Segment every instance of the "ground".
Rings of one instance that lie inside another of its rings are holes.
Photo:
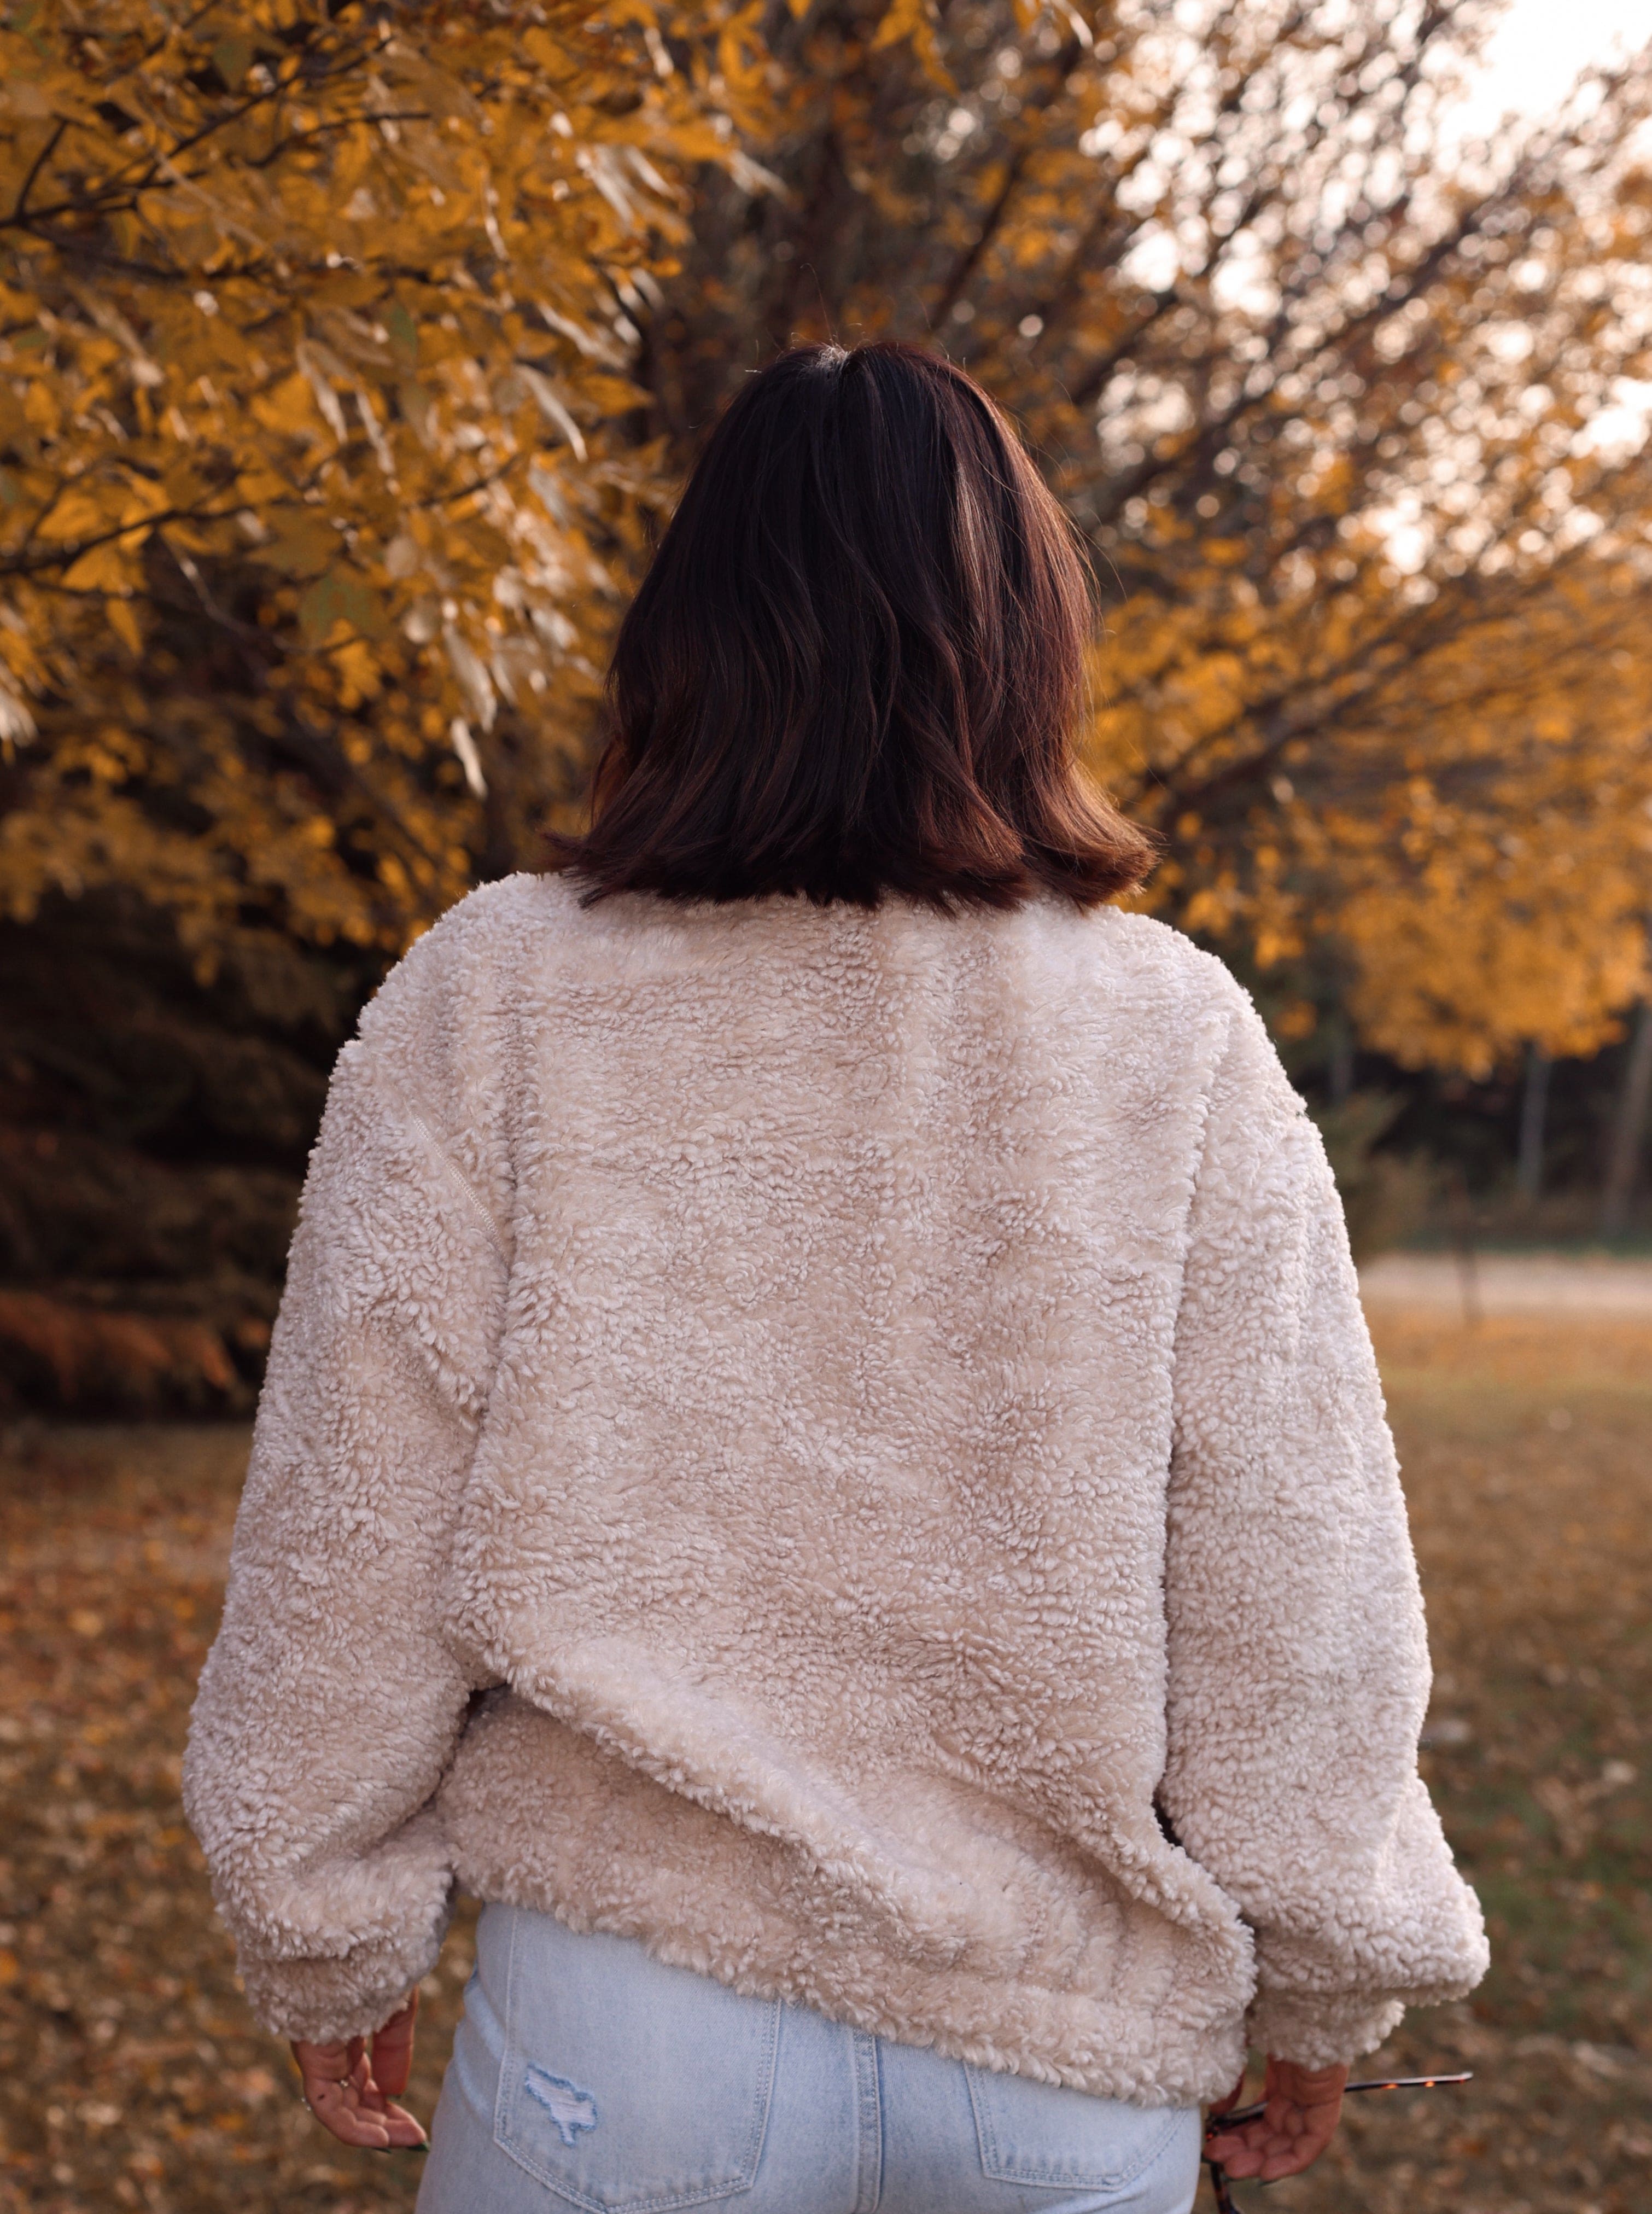
[[[1450,1837],[1488,1906],[1496,1965],[1472,2003],[1413,2015],[1392,2046],[1361,2065],[1372,2075],[1472,2067],[1468,2088],[1353,2101],[1343,2138],[1316,2170],[1269,2197],[1238,2186],[1239,2204],[1321,2214],[1642,2214],[1652,2203],[1652,1320],[1584,1313],[1491,1314],[1472,1327],[1440,1304],[1373,1309],[1429,1603],[1438,1682],[1424,1761]],[[13,2214],[106,2214],[120,2206],[168,2214],[370,2214],[413,2205],[419,2160],[346,2152],[298,2105],[285,2052],[248,2022],[175,1793],[190,1691],[212,1628],[246,1436],[240,1428],[17,1428],[0,1454],[0,1508],[7,1543],[0,1618],[15,1656],[0,1691],[0,2205]],[[460,1920],[427,1993],[413,2105],[428,2117],[468,1961],[468,1920]]]

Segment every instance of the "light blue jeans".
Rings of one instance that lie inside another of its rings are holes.
[[[795,2005],[738,1995],[710,1978],[657,1962],[637,1942],[572,1932],[545,1915],[489,1905],[480,1920],[477,1962],[436,2114],[417,2214],[654,2214],[729,2203],[729,2214],[1188,2214],[1198,2180],[1201,2131],[1197,2108],[1141,2108],[973,2066],[849,2028]]]

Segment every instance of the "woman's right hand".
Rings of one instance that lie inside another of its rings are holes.
[[[1270,2056],[1267,2060],[1263,2113],[1233,2130],[1207,2135],[1204,2152],[1233,2179],[1257,2178],[1268,2182],[1301,2172],[1323,2153],[1337,2128],[1349,2070],[1344,2064],[1313,2071]],[[1219,2123],[1222,2113],[1237,2103],[1244,2083],[1210,2112],[1210,2123]]]
[[[405,2089],[411,2071],[418,1994],[415,1989],[400,2010],[370,2038],[324,2044],[293,2040],[291,2049],[300,2073],[304,2100],[318,2120],[342,2143],[358,2148],[385,2150],[424,2145],[426,2135],[414,2117],[392,2098]]]

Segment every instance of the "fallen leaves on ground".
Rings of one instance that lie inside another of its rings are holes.
[[[1298,2214],[1641,2214],[1652,2198],[1652,1330],[1600,1322],[1488,1321],[1472,1332],[1437,1317],[1380,1316],[1378,1333],[1429,1601],[1438,1677],[1425,1760],[1450,1836],[1488,1905],[1497,1958],[1473,2002],[1416,2015],[1364,2071],[1476,2070],[1467,2089],[1354,2101],[1337,2146],[1276,2202]],[[413,2204],[419,2159],[351,2153],[323,2134],[299,2103],[287,2052],[250,2022],[176,1793],[192,1688],[213,1627],[248,1433],[242,1427],[18,1427],[0,1449],[0,1508],[7,1543],[0,1618],[12,1655],[0,1709],[0,2205],[28,2214],[374,2214]],[[462,1917],[426,1990],[412,2105],[428,2118],[470,1962],[472,1918]],[[1241,2185],[1240,2205],[1275,2205]]]

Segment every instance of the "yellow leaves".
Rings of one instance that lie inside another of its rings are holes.
[[[416,365],[419,353],[419,327],[407,306],[399,300],[392,300],[383,309],[382,321],[393,358],[403,369],[410,370]]]
[[[1351,1009],[1367,1043],[1409,1067],[1453,1066],[1482,1079],[1533,1039],[1556,1055],[1588,1054],[1620,1032],[1618,1012],[1646,987],[1645,939],[1635,895],[1644,888],[1606,874],[1592,882],[1569,882],[1557,899],[1554,883],[1537,887],[1527,914],[1512,916],[1501,888],[1467,870],[1454,882],[1372,884],[1349,898],[1341,927],[1358,964]]]
[[[252,63],[254,52],[253,41],[241,34],[234,33],[222,37],[212,48],[211,58],[212,65],[229,89],[232,91],[238,89]]]
[[[587,446],[582,431],[553,381],[536,368],[526,364],[517,363],[516,370],[548,423],[564,436],[578,462],[587,459]]]
[[[92,485],[73,485],[67,488],[35,524],[35,536],[51,542],[74,542],[105,530],[111,522],[106,488]]]
[[[318,575],[338,557],[341,539],[327,511],[311,507],[287,507],[266,514],[263,519],[270,535],[258,544],[256,560],[291,577],[303,578]]]
[[[19,132],[33,159],[59,118],[71,117],[85,124],[95,120],[86,81],[65,64],[46,25],[37,22],[0,28],[0,119],[34,128]]]
[[[566,50],[560,40],[547,29],[530,22],[523,28],[518,34],[521,52],[523,58],[538,68],[554,73],[560,73],[566,57]]]
[[[377,696],[382,688],[383,672],[367,640],[358,639],[339,645],[333,656],[340,705],[349,713]]]
[[[618,418],[635,407],[649,406],[652,395],[641,387],[627,378],[591,370],[581,377],[581,396],[607,415]]]
[[[136,734],[122,725],[107,722],[82,735],[64,748],[63,758],[66,765],[94,783],[109,787],[122,786],[149,767],[147,749]]]
[[[137,613],[127,598],[116,596],[105,601],[105,614],[111,628],[135,658],[141,656],[144,645],[143,630]]]
[[[76,560],[63,576],[64,588],[72,591],[97,591],[125,596],[142,584],[139,565],[134,553],[125,550],[116,539],[107,539]]]
[[[297,607],[303,644],[313,649],[331,641],[341,624],[346,635],[352,630],[371,639],[382,639],[389,627],[380,596],[362,579],[340,567],[327,571],[300,595]]]
[[[295,358],[299,372],[309,388],[316,409],[341,445],[348,436],[343,407],[333,379],[348,382],[349,373],[327,347],[301,339],[295,347]]]
[[[1169,817],[1175,878],[1159,879],[1160,909],[1269,969],[1298,958],[1354,977],[1350,1009],[1366,1043],[1410,1066],[1440,1065],[1481,1075],[1515,1057],[1533,1037],[1557,1054],[1590,1053],[1612,1034],[1622,1008],[1643,988],[1643,919],[1650,903],[1652,662],[1622,651],[1626,615],[1604,569],[1524,593],[1507,621],[1489,621],[1480,602],[1417,627],[1428,650],[1386,657],[1396,609],[1364,588],[1257,611],[1232,606],[1217,566],[1178,571],[1186,596],[1166,603],[1143,593],[1115,618],[1094,673],[1102,703],[1086,736],[1086,755],[1124,797]]]
[[[1184,928],[1192,934],[1208,933],[1220,939],[1227,934],[1245,903],[1233,877],[1226,876],[1215,884],[1199,886],[1186,901],[1180,919]]]
[[[1297,931],[1281,927],[1273,923],[1263,922],[1255,930],[1253,942],[1254,957],[1259,969],[1265,972],[1284,959],[1299,957],[1304,950],[1302,937]]]
[[[874,51],[880,51],[902,43],[909,43],[926,76],[939,90],[955,90],[954,81],[941,61],[936,35],[939,20],[933,0],[892,0],[878,24],[872,43]]]
[[[1329,814],[1325,824],[1341,885],[1337,926],[1355,963],[1353,1011],[1367,1041],[1408,1066],[1447,1065],[1480,1077],[1510,1061],[1533,1039],[1556,1055],[1590,1053],[1617,1033],[1620,1010],[1644,988],[1652,769],[1645,748],[1652,671],[1621,670],[1570,631],[1588,611],[1538,598],[1521,621],[1462,644],[1428,673],[1433,685],[1462,685],[1477,703],[1477,713],[1454,720],[1441,698],[1421,698],[1411,765],[1374,803]],[[1506,686],[1508,696],[1482,724],[1483,702]],[[1560,715],[1571,731],[1563,748],[1552,737]]]
[[[248,450],[237,475],[236,492],[245,505],[244,511],[258,517],[275,504],[290,498],[293,486],[290,474],[279,473],[270,465],[270,458],[254,448]],[[243,523],[240,527],[245,531],[247,527]]]
[[[312,383],[300,370],[296,370],[272,386],[255,394],[250,402],[250,413],[256,423],[272,432],[309,436],[312,431],[316,413]]]
[[[136,521],[141,517],[169,511],[188,513],[209,504],[215,487],[193,456],[180,456],[168,460],[157,483],[145,479],[133,480],[132,493],[123,513],[123,520]]]
[[[169,490],[138,474],[110,474],[73,482],[54,498],[34,526],[35,537],[68,548],[90,539],[115,543],[110,534],[119,534],[119,543],[131,549],[138,541],[132,529],[166,511],[172,502]],[[64,578],[77,589],[101,580],[101,572],[87,571]]]
[[[13,572],[23,639],[0,638],[19,674],[0,704],[0,743],[31,744],[22,694],[70,670],[78,697],[111,692],[148,646],[135,715],[165,719],[179,619],[149,607],[141,538],[157,519],[218,643],[261,631],[289,658],[253,661],[254,698],[193,708],[185,743],[122,746],[52,730],[32,747],[30,796],[0,829],[9,911],[25,914],[45,891],[119,877],[172,905],[205,956],[223,916],[267,886],[290,926],[327,939],[392,948],[465,889],[474,823],[448,734],[459,705],[485,723],[491,705],[577,732],[614,610],[584,536],[587,512],[621,546],[645,540],[630,511],[658,502],[658,456],[633,453],[611,474],[606,421],[638,403],[612,288],[647,270],[656,218],[676,226],[683,162],[729,156],[690,72],[658,71],[644,40],[630,52],[566,16],[535,63],[505,21],[450,40],[442,24],[372,84],[284,59],[294,104],[243,131],[218,89],[261,61],[256,22],[171,31],[137,89],[109,80],[159,163],[136,204],[99,215],[116,263],[93,289],[39,240],[0,246],[0,278],[15,334],[0,397],[15,462],[0,480],[0,567],[34,523],[28,559],[60,548],[55,594]],[[70,169],[43,166],[41,193],[105,193],[131,158],[114,124],[95,119]],[[500,408],[511,357],[529,342],[544,350],[537,426]],[[283,18],[300,48],[342,52],[352,19],[301,0]],[[523,496],[544,431],[565,445],[554,519]],[[13,189],[45,141],[0,119],[0,164]],[[104,52],[153,33],[144,7],[110,0]],[[205,831],[149,814],[150,793],[182,784]],[[413,82],[442,130],[403,116],[383,131],[352,116],[408,106]],[[539,297],[589,344],[568,354],[555,326],[529,332],[525,305]],[[350,771],[311,786],[291,766],[305,745]],[[573,107],[550,164],[536,152],[573,86],[594,97]],[[296,721],[300,749],[272,775],[261,745]],[[423,669],[399,624],[413,607],[431,611]],[[523,305],[489,266],[507,240]]]

